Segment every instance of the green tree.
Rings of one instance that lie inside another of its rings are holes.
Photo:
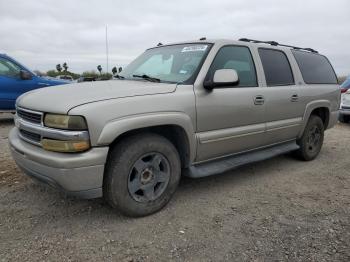
[[[62,68],[60,64],[57,64],[56,66],[56,70],[59,72],[63,71],[62,70]]]
[[[347,77],[345,76],[338,76],[339,84],[341,84],[345,81]]]
[[[96,71],[92,70],[90,71],[86,71],[82,73],[82,76],[87,77],[96,77],[97,78],[98,77],[98,73]]]
[[[112,74],[115,75],[118,71],[117,67],[114,66],[112,69]]]
[[[102,75],[102,67],[103,66],[99,65],[97,67],[98,72],[99,70],[100,75]]]
[[[105,73],[101,74],[99,78],[96,80],[110,80],[112,78],[112,74],[108,73]]]
[[[46,75],[52,77],[56,77],[62,74],[60,73],[62,72],[54,70],[50,70],[46,72]],[[69,75],[73,77],[73,79],[78,79],[80,76],[80,74],[73,73],[73,72],[68,71],[64,73],[66,74],[64,75]]]
[[[46,75],[50,77],[55,77],[60,73],[55,70],[50,70],[46,72]]]
[[[67,63],[65,61],[63,64],[64,72],[67,73],[68,67]]]

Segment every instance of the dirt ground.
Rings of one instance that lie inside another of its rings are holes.
[[[0,261],[350,261],[350,125],[340,124],[326,133],[324,146],[320,155],[314,162],[301,162],[287,155],[254,164],[217,176],[200,179],[183,179],[175,196],[166,208],[160,212],[149,217],[134,219],[125,217],[105,204],[102,199],[90,200],[66,199],[55,190],[36,184],[22,174],[11,158],[7,142],[7,133],[13,125],[11,118],[3,114],[0,118]]]

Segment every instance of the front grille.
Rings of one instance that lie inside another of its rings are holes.
[[[350,106],[342,106],[342,109],[349,110],[350,110]]]
[[[36,113],[25,110],[19,109],[17,107],[17,113],[18,117],[22,118],[22,119],[32,123],[41,124],[42,119],[42,115],[40,113]]]
[[[20,129],[20,134],[25,138],[36,143],[40,143],[41,140],[41,136],[38,134],[27,131],[22,129],[21,131]]]

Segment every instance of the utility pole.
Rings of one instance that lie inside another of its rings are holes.
[[[107,24],[106,27],[106,32],[105,30],[106,40],[105,38],[106,42],[106,71],[108,74],[109,70],[109,65],[108,50],[108,33]]]

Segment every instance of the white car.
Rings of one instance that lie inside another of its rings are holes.
[[[74,80],[72,76],[68,75],[60,75],[56,77],[58,79],[72,81]]]
[[[339,121],[343,123],[346,123],[350,121],[350,90],[347,91],[347,92],[342,95],[341,104],[339,112]]]

